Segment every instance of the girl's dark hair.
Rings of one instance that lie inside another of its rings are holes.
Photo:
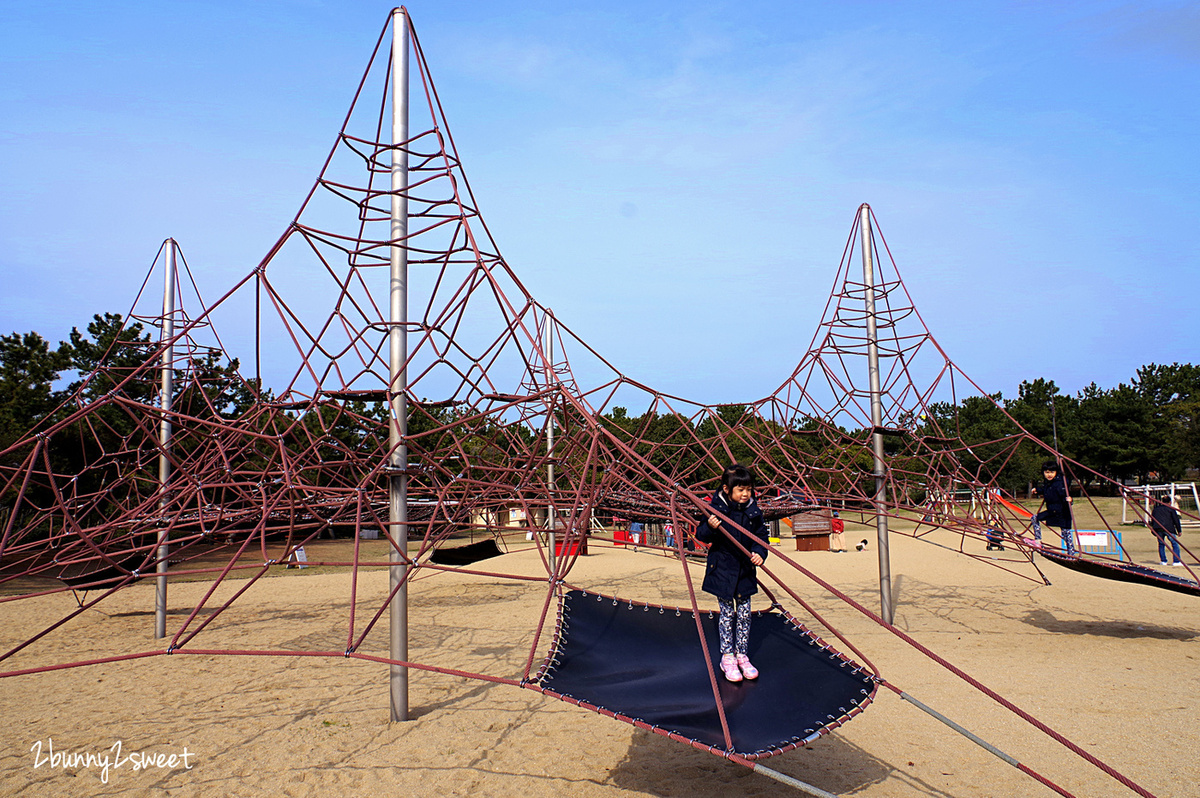
[[[737,486],[749,486],[752,490],[755,486],[755,478],[752,472],[747,468],[737,463],[726,467],[721,477],[721,485],[730,489]]]

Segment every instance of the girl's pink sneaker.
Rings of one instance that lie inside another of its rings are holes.
[[[720,664],[724,675],[727,680],[731,682],[741,682],[743,677],[738,665],[738,660],[731,654],[727,654],[722,656]]]
[[[759,672],[751,663],[747,656],[743,654],[739,654],[736,658],[736,664],[746,679],[755,679],[759,677]]]

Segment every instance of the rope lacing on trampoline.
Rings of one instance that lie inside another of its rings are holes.
[[[864,666],[849,659],[845,654],[831,646],[784,609],[780,608],[784,616],[795,629],[811,641],[818,644],[821,649],[836,655],[839,661],[839,667],[844,668],[848,665],[852,666],[852,671],[856,676],[868,672]],[[864,695],[869,694],[864,691]]]

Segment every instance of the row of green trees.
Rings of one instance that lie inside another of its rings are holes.
[[[88,517],[102,519],[113,509],[154,495],[156,471],[154,448],[159,418],[144,411],[158,403],[159,371],[153,363],[148,370],[142,368],[157,355],[158,344],[140,323],[110,313],[95,316],[83,331],[73,327],[68,340],[54,347],[37,332],[0,336],[0,453],[34,432],[56,431],[44,437],[41,446],[20,446],[0,455],[0,519],[6,520],[20,491],[26,496],[22,512],[36,516],[38,507],[48,507],[61,498],[81,497]],[[227,362],[218,350],[191,351],[186,370],[175,370],[174,410],[199,418],[234,418],[252,407],[256,397],[253,385],[240,380],[237,361]],[[42,477],[12,481],[26,462]],[[197,436],[182,436],[181,457]],[[60,476],[53,486],[45,475],[47,469]],[[89,413],[73,417],[74,412],[87,405]],[[92,404],[107,396],[115,401]]]
[[[933,403],[924,414],[903,420],[907,434],[887,436],[884,443],[894,477],[907,483],[906,491],[920,493],[928,480],[951,473],[960,462],[971,477],[1021,494],[1040,481],[1043,462],[1051,457],[1049,446],[1112,482],[1181,480],[1200,466],[1200,366],[1150,364],[1139,369],[1130,381],[1106,390],[1093,383],[1074,395],[1063,394],[1053,381],[1041,378],[1020,383],[1016,398],[1007,399],[1001,394],[969,397],[957,403]],[[816,472],[842,472],[844,484],[812,485],[838,494],[861,481],[864,494],[872,466],[865,448],[870,431],[833,428],[811,420],[786,427],[749,415],[742,406],[729,405],[695,425],[677,414],[648,412],[635,417],[619,406],[600,419],[663,470],[692,482],[716,476],[713,464],[706,461],[696,440],[711,440],[716,432],[738,430],[724,442],[735,460],[758,460],[763,479],[771,480],[771,471],[798,457]],[[1075,479],[1099,482],[1094,476],[1080,474]],[[952,453],[950,457],[938,457],[939,449]]]
[[[119,314],[95,315],[84,331],[73,328],[67,340],[54,347],[37,332],[16,333],[0,336],[0,452],[38,428],[44,428],[58,419],[54,414],[66,399],[78,393],[83,404],[104,396],[120,386],[120,395],[139,402],[153,402],[159,390],[153,374],[125,382],[125,378],[153,358],[157,345],[139,322],[128,322]],[[186,412],[194,405],[215,403],[215,412],[231,417],[247,409],[254,402],[254,392],[237,377],[238,361],[225,362],[218,352],[207,352],[200,358],[196,368],[204,372],[202,382],[214,388],[202,398],[184,393],[177,395],[176,408]],[[118,413],[110,417],[117,435],[128,426]],[[97,368],[103,360],[107,368],[97,373]],[[60,416],[70,412],[69,407],[61,409]]]
[[[1106,390],[1093,383],[1074,395],[1063,394],[1053,381],[1040,378],[1020,383],[1016,398],[1006,399],[1000,394],[968,397],[956,406],[944,403],[931,406],[928,423],[959,437],[972,448],[963,459],[982,463],[982,475],[1014,491],[1038,480],[1047,452],[1031,444],[1022,444],[1014,454],[1003,459],[991,457],[1004,447],[994,442],[1013,432],[1013,419],[1028,432],[1059,450],[1065,456],[1112,480],[1163,481],[1182,479],[1200,465],[1200,366],[1176,363],[1171,365],[1151,364],[1138,369],[1131,381]]]
[[[956,404],[938,403],[909,425],[916,436],[957,438],[969,446],[957,455],[980,478],[1018,492],[1037,480],[1046,452],[1030,442],[1015,445],[1016,423],[1074,460],[1113,480],[1180,479],[1200,464],[1200,366],[1177,364],[1143,366],[1130,381],[1106,390],[1093,383],[1074,395],[1063,394],[1053,382],[1042,378],[1020,383],[1016,398],[971,396]],[[155,343],[139,322],[128,323],[118,314],[96,315],[83,332],[73,328],[68,340],[54,347],[36,332],[0,336],[0,452],[37,427],[53,424],[57,407],[78,391],[84,403],[110,393],[128,374],[154,356]],[[726,406],[696,425],[676,414],[650,411],[636,418],[618,406],[603,416],[601,422],[668,473],[692,483],[709,478],[712,467],[695,440],[710,440],[725,429],[739,429],[739,435],[728,440],[735,458],[753,460],[749,440],[761,451],[770,451],[773,441],[787,440],[786,448],[807,461],[834,469],[870,471],[869,460],[849,462],[839,451],[849,439],[862,439],[864,430],[849,431],[843,440],[814,421],[793,430],[754,418],[738,406]],[[174,408],[198,417],[236,417],[253,407],[258,389],[237,377],[237,360],[227,362],[216,351],[193,361],[192,368],[204,373],[178,385]],[[325,408],[302,421],[350,458],[376,433],[367,428],[384,422],[380,407]],[[417,449],[442,450],[444,433],[427,433],[455,420],[456,410],[417,408],[410,413],[409,426]],[[136,421],[116,407],[105,409],[101,434],[112,449]],[[94,458],[77,441],[75,446],[55,446],[55,468],[63,474]],[[153,405],[157,387],[151,372],[120,387],[121,395]],[[505,457],[504,435],[490,428],[477,430],[478,445],[496,447],[495,458]],[[901,439],[888,439],[889,452],[901,458],[916,449]],[[521,444],[528,445],[535,431],[520,429]],[[91,376],[102,359],[107,368],[97,376]],[[462,451],[465,460],[476,459],[481,453]],[[791,458],[781,450],[780,467]]]

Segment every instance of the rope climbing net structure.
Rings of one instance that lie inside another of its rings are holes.
[[[79,605],[0,657],[0,677],[85,665],[96,659],[24,666],[22,659],[50,634],[69,634],[72,621],[140,579],[206,578],[212,584],[156,647],[135,655],[264,653],[205,647],[206,636],[257,582],[327,536],[354,540],[351,559],[309,562],[342,569],[353,599],[343,623],[344,647],[273,653],[350,657],[530,688],[576,703],[745,764],[797,747],[857,715],[881,686],[904,694],[840,635],[834,651],[800,617],[832,629],[781,574],[799,575],[858,610],[1140,794],[1149,794],[782,553],[761,571],[772,609],[754,625],[785,662],[812,661],[807,673],[836,681],[848,692],[810,719],[747,731],[729,711],[713,662],[714,622],[694,590],[691,534],[725,465],[739,461],[757,473],[759,504],[770,521],[838,510],[917,523],[897,532],[929,539],[1032,582],[1046,582],[1038,552],[1055,546],[1029,538],[1027,512],[995,488],[992,477],[1016,456],[1057,456],[996,404],[1009,426],[992,441],[967,445],[945,409],[983,392],[952,363],[922,321],[870,212],[856,214],[818,330],[795,370],[769,397],[739,405],[707,405],[662,393],[624,374],[532,297],[500,253],[478,210],[418,39],[405,22],[415,64],[411,130],[398,141],[386,135],[395,70],[381,33],[335,144],[298,213],[264,259],[221,297],[206,303],[193,280],[166,279],[168,299],[160,309],[146,297],[151,276],[174,268],[178,247],[167,241],[111,348],[64,406],[0,455],[0,603],[75,590]],[[406,583],[447,570],[543,585],[547,595],[521,675],[470,672],[387,655],[368,643]],[[612,540],[614,518],[670,525],[678,532],[664,550],[676,559],[691,605],[656,608],[572,581],[587,540]],[[578,638],[644,653],[652,640],[670,641],[669,652],[692,651],[705,728],[681,725],[645,695],[584,692],[606,665],[586,658]],[[535,576],[444,563],[437,556],[475,538],[537,549],[544,572]],[[363,572],[404,565],[401,582],[365,605],[355,593]],[[399,249],[408,263],[408,305],[400,321],[388,309],[391,259]],[[253,318],[253,351],[235,360],[217,328]],[[876,495],[876,439],[884,441],[886,495]],[[406,339],[399,382],[389,345],[398,330]],[[361,540],[386,540],[390,559],[360,553]],[[390,514],[399,477],[407,515],[401,524]],[[1004,558],[979,552],[998,534],[1008,544]],[[1076,463],[1061,461],[1075,480],[1103,481]],[[878,349],[878,388],[868,384],[871,347]],[[394,186],[394,165],[401,156],[408,164],[406,184]],[[285,379],[266,387],[263,360]],[[865,250],[875,269],[868,277],[857,271]],[[1019,763],[1013,763],[1061,794],[1070,794]],[[1147,579],[1183,585],[1186,579],[1150,574]],[[604,639],[601,628],[622,627],[620,639]],[[403,199],[404,225],[397,228],[393,209]],[[1087,561],[1121,565],[1118,553]]]

